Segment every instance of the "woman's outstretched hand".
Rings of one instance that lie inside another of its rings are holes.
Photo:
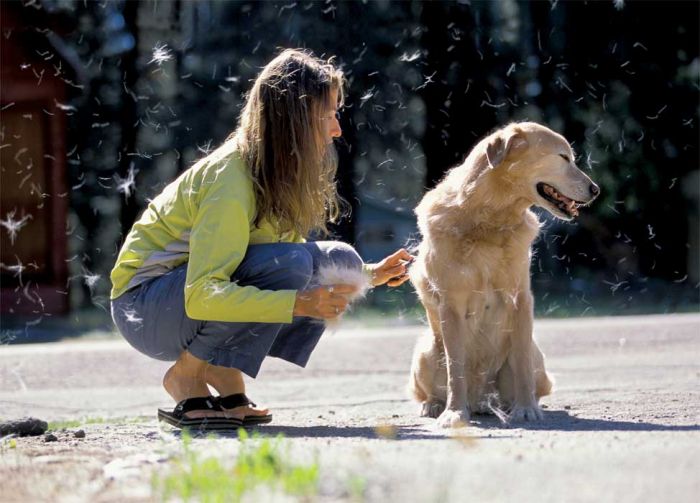
[[[340,316],[348,308],[348,297],[358,289],[354,286],[345,284],[339,284],[335,285],[328,285],[297,292],[293,313],[294,316],[304,316],[322,319],[334,319]]]
[[[415,258],[402,248],[385,258],[377,264],[367,264],[372,272],[372,285],[377,286],[385,284],[392,287],[398,287],[409,279],[407,271],[408,266]]]

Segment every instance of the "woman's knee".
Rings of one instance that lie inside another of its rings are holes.
[[[304,289],[308,284],[313,272],[313,259],[309,251],[302,244],[281,243],[277,244],[251,245],[243,262],[230,279],[242,286],[252,285],[262,289],[278,290],[283,289]]]

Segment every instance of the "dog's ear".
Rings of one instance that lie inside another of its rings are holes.
[[[527,147],[527,140],[524,133],[519,128],[510,128],[500,132],[498,135],[494,136],[488,144],[486,150],[487,162],[490,168],[495,168],[503,162],[511,151],[518,149]]]

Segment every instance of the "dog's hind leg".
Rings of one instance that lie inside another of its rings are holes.
[[[536,400],[551,393],[553,383],[544,366],[544,355],[533,340],[531,355],[535,381],[535,394]],[[515,377],[513,371],[508,362],[505,362],[499,371],[497,377],[497,387],[500,401],[504,408],[508,409],[514,404],[514,395]]]

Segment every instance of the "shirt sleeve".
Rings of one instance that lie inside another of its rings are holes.
[[[366,277],[369,283],[370,287],[374,287],[372,283],[374,279],[374,272],[372,268],[372,265],[365,263],[363,263],[362,268],[362,270]]]
[[[292,321],[296,290],[261,290],[252,286],[240,286],[231,281],[231,277],[244,258],[249,242],[251,214],[254,209],[252,187],[249,180],[235,167],[219,165],[219,169],[207,168],[201,186],[188,189],[197,195],[198,204],[192,205],[193,218],[185,290],[185,309],[189,318],[208,321],[288,323]]]

